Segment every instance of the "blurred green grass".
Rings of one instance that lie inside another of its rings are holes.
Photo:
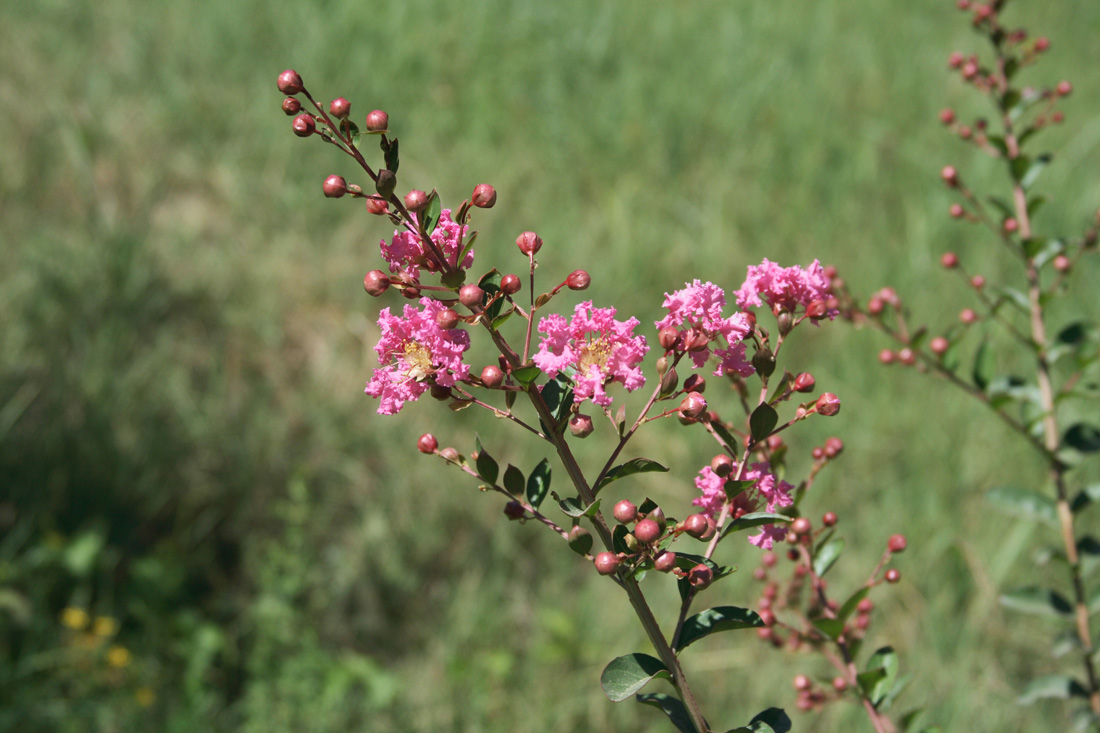
[[[515,233],[534,227],[544,238],[543,273],[590,269],[598,302],[655,321],[662,294],[697,276],[737,287],[747,266],[765,257],[784,263],[831,262],[862,293],[892,283],[916,311],[943,325],[966,303],[937,270],[939,253],[954,248],[992,278],[1009,273],[971,229],[950,223],[937,170],[952,162],[978,181],[995,172],[937,127],[936,111],[950,105],[967,117],[986,113],[944,69],[948,52],[979,46],[949,2],[898,5],[835,0],[812,4],[439,2],[270,4],[195,2],[156,7],[117,0],[42,2],[0,7],[3,246],[0,250],[0,570],[4,596],[0,727],[24,730],[664,730],[656,712],[603,699],[596,680],[607,659],[645,646],[618,594],[533,526],[501,525],[498,505],[459,475],[415,458],[414,437],[427,429],[469,451],[468,430],[507,442],[492,421],[465,412],[442,426],[431,403],[383,420],[361,392],[373,360],[373,310],[358,284],[388,230],[358,208],[319,196],[325,174],[355,174],[332,150],[294,138],[278,107],[275,74],[294,66],[319,97],[348,96],[355,116],[383,107],[402,140],[402,186],[435,187],[451,203],[485,180],[500,190],[499,207],[479,217],[479,261],[508,262]],[[881,341],[836,323],[804,338],[789,369],[809,369],[845,402],[840,418],[801,433],[802,447],[839,433],[848,445],[842,462],[815,485],[813,506],[839,512],[851,555],[834,582],[858,583],[891,531],[909,534],[903,584],[881,596],[873,642],[894,643],[915,680],[901,707],[924,705],[947,730],[1038,730],[1059,711],[1012,704],[1023,681],[1058,664],[1042,652],[1049,630],[1019,625],[996,606],[997,589],[1028,577],[1035,536],[987,510],[979,494],[999,482],[1041,478],[1007,433],[972,407],[874,359]],[[1051,200],[1039,220],[1048,231],[1079,231],[1097,206],[1100,121],[1098,94],[1100,7],[1017,3],[1010,17],[1054,41],[1035,83],[1073,80],[1067,124],[1047,135],[1066,160],[1043,175]],[[808,670],[804,658],[767,655],[753,639],[732,637],[687,658],[714,718],[732,724],[769,705],[792,707],[791,676]],[[67,604],[122,620],[118,638],[136,656],[123,683],[54,653],[71,642],[56,615]],[[681,501],[706,450],[655,431],[637,449],[678,466],[677,480],[642,484],[655,498]],[[796,717],[796,728],[849,729],[859,717],[839,707],[819,719]],[[505,442],[504,458],[530,465],[533,447]],[[720,592],[733,603],[753,592],[746,577]],[[148,709],[135,704],[132,692],[146,686],[157,695]]]

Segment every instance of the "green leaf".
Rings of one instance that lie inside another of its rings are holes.
[[[898,675],[899,662],[897,656],[892,647],[882,647],[876,651],[868,661],[866,671],[857,677],[860,687],[871,702],[877,708],[882,703],[893,688]]]
[[[538,367],[533,365],[518,368],[512,371],[513,378],[524,387],[530,387],[542,373]]]
[[[860,601],[867,597],[870,591],[870,587],[864,586],[847,599],[838,612],[838,618],[845,622],[857,608]]]
[[[62,560],[65,566],[71,574],[80,577],[88,575],[92,570],[96,561],[105,545],[105,537],[99,532],[94,530],[85,532],[76,537],[64,550]]]
[[[1046,166],[1052,161],[1052,155],[1048,154],[1042,154],[1035,159],[1026,169],[1020,181],[1020,185],[1025,191],[1030,188]]]
[[[527,480],[526,487],[526,495],[528,502],[533,508],[538,509],[545,498],[549,490],[551,482],[551,467],[548,459],[544,459],[538,463],[531,473]]]
[[[594,491],[598,491],[614,481],[636,474],[652,472],[669,472],[668,468],[652,460],[639,457],[626,462],[610,469],[598,482],[594,487]]]
[[[1030,156],[1025,155],[1021,155],[1008,161],[1011,175],[1015,181],[1022,183],[1022,179],[1027,173],[1032,164]],[[1007,216],[1015,215],[1009,207]]]
[[[1052,674],[1037,678],[1031,681],[1016,701],[1022,705],[1029,705],[1039,700],[1048,699],[1059,699],[1064,700],[1074,697],[1088,698],[1088,693],[1084,686],[1071,677],[1064,675]]]
[[[723,489],[728,501],[732,501],[741,493],[755,485],[756,480],[727,480],[723,485]]]
[[[1047,200],[1048,199],[1044,196],[1039,195],[1028,199],[1027,204],[1027,212],[1030,218],[1034,217],[1038,210],[1040,210]]]
[[[513,496],[522,496],[524,491],[524,477],[521,471],[511,464],[508,464],[505,470],[503,480],[504,486]]]
[[[681,630],[677,648],[681,650],[685,648],[695,641],[714,633],[733,630],[763,627],[764,623],[756,612],[751,610],[732,606],[721,606],[712,608],[694,615],[686,620]]]
[[[818,618],[811,621],[812,625],[828,638],[835,641],[843,633],[845,622],[838,618]]]
[[[499,467],[497,463],[488,452],[483,449],[479,437],[475,437],[475,443],[478,454],[475,463],[479,477],[490,484],[495,484],[499,473]]]
[[[360,143],[361,135],[360,131],[357,125],[349,119],[343,121],[342,125],[345,136],[350,140],[352,147],[358,149]]]
[[[685,705],[676,697],[662,693],[638,694],[635,699],[640,703],[656,707],[666,714],[675,727],[682,733],[697,733],[697,730],[691,720]]]
[[[399,147],[397,138],[390,139],[385,136],[382,136],[380,143],[387,169],[396,174],[398,172],[399,160]]]
[[[986,497],[996,508],[1007,514],[1033,520],[1038,520],[1051,525],[1058,525],[1056,502],[1053,499],[1033,490],[1015,486],[1000,486],[987,492]]]
[[[778,397],[782,395],[788,386],[792,383],[795,378],[795,376],[788,371],[784,371],[783,377],[779,381],[772,392],[772,394],[768,401],[769,404],[774,403]]]
[[[1100,483],[1089,485],[1083,488],[1074,498],[1071,509],[1075,514],[1085,510],[1094,503],[1100,501]]]
[[[988,342],[983,338],[976,353],[972,377],[975,384],[980,390],[984,392],[988,386],[991,378],[993,367],[992,353],[988,347]]]
[[[607,698],[614,702],[622,701],[633,695],[641,689],[651,680],[658,677],[669,680],[672,676],[663,663],[658,659],[642,653],[634,653],[618,657],[611,661],[604,669],[601,676],[601,685]]]
[[[723,530],[722,534],[723,538],[728,535],[736,532],[766,524],[770,524],[780,522],[791,522],[791,517],[784,515],[765,512],[757,512],[744,515],[730,522]]]
[[[740,443],[719,420],[710,424],[713,430],[725,441],[726,445],[735,447],[739,445]]]
[[[766,403],[762,403],[753,411],[750,417],[750,429],[753,442],[757,442],[768,437],[778,421],[778,415],[774,408]]]
[[[478,284],[485,292],[487,299],[496,295],[500,290],[500,284],[504,276],[494,268],[479,280]],[[491,324],[499,316],[505,302],[505,298],[499,298],[484,311]]]
[[[478,232],[474,231],[467,236],[465,245],[456,260],[456,262],[460,263],[464,261],[467,255],[472,248],[478,236]]]
[[[1077,321],[1066,326],[1060,330],[1056,338],[1059,343],[1066,345],[1071,345],[1076,346],[1085,343],[1096,330],[1095,324],[1087,321]]]
[[[564,513],[572,517],[593,516],[598,510],[602,499],[597,498],[591,505],[587,507],[583,506],[579,497],[574,497],[559,501],[559,506]],[[549,471],[546,479],[549,481]]]
[[[993,196],[989,196],[988,201],[1001,212],[1004,217],[1014,217],[1015,215],[1014,209],[1006,200]]]
[[[593,545],[593,538],[590,532],[578,526],[570,534],[568,538],[568,544],[571,549],[578,554],[583,556],[588,554]]]
[[[1077,423],[1069,428],[1066,432],[1063,438],[1064,443],[1082,453],[1090,453],[1100,451],[1100,430],[1093,426],[1083,423]]]
[[[568,410],[573,401],[573,392],[569,378],[560,371],[556,378],[548,382],[541,390],[541,394],[555,420],[560,422],[563,416]],[[548,427],[544,426],[547,432],[552,432]]]
[[[845,542],[842,538],[829,541],[815,550],[813,560],[813,568],[814,572],[818,577],[822,577],[832,566],[840,556],[845,546]]]
[[[781,708],[770,708],[756,715],[748,725],[727,731],[727,733],[789,733],[792,728],[792,723],[789,717]]]
[[[1069,616],[1071,612],[1071,606],[1068,600],[1056,591],[1035,587],[1026,587],[1003,594],[1000,598],[1001,605],[1020,612],[1038,615]]]
[[[494,331],[498,330],[511,318],[514,313],[514,309],[510,309],[503,314],[493,319],[491,323],[491,326]]]

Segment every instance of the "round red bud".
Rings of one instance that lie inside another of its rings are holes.
[[[823,447],[814,447],[811,453],[812,457],[815,461],[822,460],[825,456],[825,451]]]
[[[610,552],[601,552],[596,555],[594,562],[597,572],[602,575],[611,575],[616,571],[620,563],[618,556],[614,553]]]
[[[829,458],[833,458],[840,454],[843,450],[844,446],[843,441],[839,438],[834,436],[828,438],[824,445],[825,453]]]
[[[436,438],[428,432],[419,437],[417,446],[419,451],[426,454],[434,453],[438,447],[438,442]]]
[[[847,681],[843,677],[837,676],[832,681],[832,685],[835,691],[839,692],[843,692],[847,689],[848,685]]]
[[[506,295],[511,296],[520,291],[522,287],[522,283],[519,277],[514,274],[508,274],[503,277],[500,286],[502,292]]]
[[[964,61],[964,57],[962,53],[957,51],[954,51],[949,55],[948,64],[950,68],[956,69],[960,67]]]
[[[958,174],[956,169],[952,166],[945,166],[941,172],[941,177],[946,184],[950,187],[956,187],[958,184]]]
[[[828,417],[835,416],[840,411],[841,403],[839,397],[831,393],[824,393],[817,399],[816,404],[818,414]]]
[[[793,388],[796,392],[805,393],[813,391],[816,381],[812,374],[803,372],[797,375],[793,382]]]
[[[975,61],[969,61],[962,66],[962,76],[968,80],[972,79],[979,74],[980,68]]]
[[[633,521],[637,516],[637,507],[631,502],[624,499],[615,504],[613,511],[614,518],[621,524],[627,524]]]
[[[889,349],[884,349],[879,352],[878,358],[881,363],[885,365],[891,364],[895,361],[896,357],[895,353]]]
[[[525,511],[522,505],[517,501],[512,500],[506,503],[504,510],[504,514],[511,520],[517,520],[523,518]]]
[[[667,352],[672,350],[677,344],[680,335],[678,330],[673,326],[666,326],[661,328],[658,334],[658,341],[662,349]]]
[[[1052,114],[1051,119],[1052,123],[1057,124],[1061,124],[1064,120],[1064,113],[1060,111],[1057,111]]]
[[[761,567],[758,567],[753,570],[753,577],[755,580],[762,581],[767,578],[767,572],[765,568]]]
[[[827,527],[832,527],[836,525],[838,521],[838,516],[833,512],[826,512],[823,516],[822,521],[823,525]]]
[[[878,295],[869,298],[867,308],[868,313],[873,316],[881,315],[885,307],[885,303]]]
[[[720,477],[726,477],[731,474],[734,466],[734,460],[728,455],[723,453],[715,456],[712,460],[710,464],[712,471]]]
[[[292,123],[294,134],[300,137],[307,137],[313,134],[316,128],[316,124],[313,116],[307,113],[302,113],[295,117]]]
[[[951,343],[944,337],[934,337],[930,342],[930,348],[932,352],[938,355],[941,355],[947,351]]]
[[[460,455],[456,449],[452,447],[448,447],[440,450],[440,456],[450,462],[458,462]]]
[[[976,313],[973,309],[967,308],[960,312],[959,318],[963,323],[968,325],[977,321],[978,317]]]
[[[941,257],[941,265],[947,269],[952,269],[958,266],[959,261],[957,255],[953,252],[946,252]]]
[[[391,283],[390,278],[383,272],[379,270],[375,270],[367,273],[364,279],[364,287],[367,293],[376,297],[382,295],[389,287]]]
[[[898,351],[898,358],[901,363],[907,366],[915,365],[916,358],[914,353],[911,348],[905,347]]]
[[[405,207],[411,212],[417,213],[426,207],[428,203],[428,194],[423,191],[414,189],[405,195],[404,202]]]
[[[379,196],[375,195],[372,195],[365,198],[365,203],[368,213],[375,215],[385,215],[388,211],[388,202]]]
[[[953,218],[957,219],[962,218],[965,214],[965,210],[962,205],[957,203],[952,203],[949,208],[949,215]]]
[[[345,179],[337,175],[330,175],[323,181],[323,192],[326,197],[333,198],[339,198],[345,195],[347,191],[347,185]]]
[[[503,384],[505,375],[497,365],[489,365],[484,368],[481,373],[481,379],[485,386],[490,389],[494,389],[498,388]]]
[[[571,434],[575,437],[584,439],[594,431],[594,424],[591,416],[580,414],[576,414],[570,418],[568,425]]]
[[[347,118],[350,112],[351,103],[345,98],[339,97],[331,101],[329,108],[330,115],[339,119],[343,119]]]
[[[827,308],[826,303],[822,300],[814,300],[809,303],[806,308],[806,315],[812,319],[819,319],[825,316],[827,312]]]
[[[885,579],[887,583],[895,584],[900,581],[901,576],[899,570],[892,568],[885,573]]]
[[[706,399],[701,395],[697,393],[689,393],[682,401],[679,409],[679,413],[682,418],[693,419],[697,418],[705,412],[707,407]]]
[[[687,392],[701,393],[705,392],[706,386],[705,378],[698,374],[693,373],[684,380],[683,387],[684,391]]]
[[[953,110],[949,108],[944,108],[939,114],[939,118],[941,122],[946,125],[952,124],[955,120],[955,114]]]
[[[893,534],[888,541],[888,547],[891,553],[899,553],[905,550],[907,546],[907,538],[902,534]]]
[[[810,679],[805,675],[800,674],[793,679],[794,688],[800,691],[805,691],[811,689],[812,683]]]
[[[382,132],[388,130],[388,114],[381,110],[372,110],[366,117],[365,125],[367,130],[371,132]]]
[[[798,536],[803,536],[812,531],[812,524],[808,518],[800,517],[791,522],[791,529],[794,534]]]
[[[713,572],[706,564],[698,564],[689,571],[688,578],[692,586],[700,590],[708,586],[713,580]]]
[[[761,609],[758,613],[761,620],[765,625],[765,630],[769,630],[776,622],[776,617],[773,611],[769,609]]]
[[[640,521],[635,525],[634,534],[638,541],[644,544],[649,544],[659,539],[662,533],[660,525],[652,519],[647,518]]]
[[[520,234],[516,240],[516,245],[523,254],[530,256],[536,254],[540,249],[543,243],[542,239],[534,231],[527,231]]]
[[[1034,46],[1035,51],[1040,53],[1044,52],[1048,50],[1050,45],[1049,39],[1046,37],[1040,37],[1036,39]]]
[[[1003,228],[1004,232],[1011,234],[1017,231],[1019,227],[1018,221],[1014,218],[1010,217],[1004,220],[1003,224]]]
[[[479,208],[491,208],[495,205],[497,198],[497,194],[494,187],[488,184],[478,184],[473,191],[471,199],[473,205]]]
[[[986,281],[983,275],[975,275],[971,278],[970,283],[973,288],[977,290],[981,290],[984,286]]]
[[[291,116],[298,114],[301,109],[301,103],[296,97],[285,97],[282,103],[282,109],[286,115]]]
[[[1061,96],[1069,95],[1072,91],[1072,85],[1067,81],[1062,81],[1057,84],[1056,89],[1057,94]]]
[[[591,276],[584,270],[576,270],[568,276],[566,283],[569,289],[577,291],[582,291],[588,288],[591,282]]]
[[[662,572],[669,572],[674,569],[676,562],[676,553],[669,551],[663,551],[654,558],[654,566],[657,571]]]
[[[684,522],[684,531],[691,536],[697,538],[702,538],[709,528],[706,515],[696,513],[687,517]]]
[[[1061,272],[1067,272],[1071,267],[1071,261],[1066,255],[1057,255],[1052,262],[1054,268]]]
[[[772,450],[777,450],[783,446],[784,444],[782,436],[776,434],[768,436],[767,441],[768,448]]]
[[[301,92],[304,89],[302,77],[294,70],[289,69],[282,72],[278,77],[277,83],[279,91],[287,95],[293,95]]]
[[[461,287],[459,291],[459,301],[464,305],[471,309],[481,305],[484,299],[485,295],[484,291],[478,286],[474,284],[468,284]]]

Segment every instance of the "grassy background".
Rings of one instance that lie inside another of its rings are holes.
[[[388,230],[357,207],[319,196],[325,174],[354,172],[333,150],[292,137],[273,82],[279,70],[296,67],[318,97],[348,96],[355,116],[383,107],[402,141],[402,186],[438,189],[452,203],[483,180],[499,188],[499,207],[479,216],[479,261],[519,265],[511,239],[534,227],[547,242],[540,259],[547,277],[583,266],[593,274],[592,296],[646,322],[659,318],[660,294],[696,276],[737,287],[748,263],[825,261],[837,265],[858,292],[894,284],[916,312],[942,327],[969,301],[939,273],[938,254],[952,248],[992,278],[1010,273],[973,229],[949,222],[938,168],[953,162],[974,180],[994,180],[994,169],[937,128],[936,111],[954,105],[965,118],[986,113],[944,69],[948,52],[980,47],[950,3],[897,4],[831,0],[814,3],[620,2],[311,3],[192,2],[142,7],[125,0],[1,4],[0,157],[0,613],[0,728],[27,730],[359,730],[364,731],[665,730],[656,711],[604,700],[596,681],[607,659],[645,646],[620,596],[535,526],[501,525],[498,503],[414,453],[415,436],[428,429],[469,451],[468,431],[500,436],[492,422],[468,411],[444,424],[430,402],[383,420],[361,391],[373,361],[375,308],[358,285]],[[817,483],[811,506],[839,512],[851,555],[833,583],[858,583],[892,531],[909,534],[901,586],[881,595],[872,642],[895,644],[916,680],[901,707],[928,706],[927,719],[951,730],[1029,731],[1047,727],[1061,710],[1012,704],[1025,680],[1059,666],[1044,650],[1051,628],[1019,624],[996,605],[998,588],[1027,581],[1040,532],[988,512],[980,493],[1004,481],[1039,482],[1041,469],[976,408],[902,371],[877,366],[878,338],[836,323],[801,339],[786,368],[809,369],[845,402],[841,417],[792,437],[803,449],[836,432],[848,445],[843,460]],[[1043,174],[1052,198],[1038,222],[1047,232],[1079,232],[1097,205],[1100,146],[1099,76],[1100,6],[1019,4],[1009,17],[1054,41],[1036,84],[1072,79],[1068,124],[1046,137],[1066,161]],[[805,657],[770,654],[749,636],[731,635],[686,659],[712,717],[732,727],[767,705],[793,707],[792,675],[824,672]],[[680,468],[674,479],[643,484],[657,500],[685,502],[706,448],[654,430],[637,449]],[[66,605],[119,620],[118,635],[96,645],[57,622]],[[796,717],[796,729],[843,730],[859,717],[839,705],[821,718]],[[748,577],[733,579],[713,602],[745,602],[753,592]],[[126,670],[108,669],[101,653],[109,642],[132,651]],[[535,447],[517,440],[494,452],[529,467]]]

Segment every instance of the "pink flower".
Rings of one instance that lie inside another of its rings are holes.
[[[815,300],[827,300],[830,296],[828,292],[829,281],[824,273],[824,269],[816,259],[805,269],[799,266],[784,268],[764,258],[761,265],[748,267],[747,279],[736,293],[737,301],[740,307],[761,306],[764,298],[775,314],[783,311],[795,313],[799,305],[804,308]],[[839,314],[835,308],[826,312],[830,320]]]
[[[754,481],[753,485],[735,497],[731,509],[731,516],[737,512],[746,513],[761,511],[760,504],[764,505],[763,511],[774,513],[780,508],[792,505],[791,491],[795,488],[790,484],[777,478],[771,471],[768,462],[757,462],[744,472],[741,480]],[[704,514],[715,519],[728,501],[724,487],[727,480],[714,473],[710,466],[706,466],[699,473],[695,480],[696,487],[702,492],[702,496],[693,500],[692,504],[702,508]],[[761,526],[761,533],[748,538],[751,543],[763,549],[771,549],[773,540],[783,538],[786,534],[786,529],[773,524]],[[738,475],[736,466],[730,478]]]
[[[538,330],[543,335],[538,353],[533,356],[534,363],[552,378],[563,371],[575,382],[574,399],[577,404],[588,398],[601,407],[609,405],[612,399],[604,390],[605,385],[616,380],[631,392],[644,384],[645,378],[637,365],[642,361],[649,348],[644,337],[632,335],[639,322],[635,317],[623,322],[614,320],[615,308],[593,308],[591,300],[576,306],[572,320],[568,322],[559,314],[549,315],[539,321]]]
[[[727,302],[723,289],[709,282],[703,284],[697,279],[671,295],[667,293],[663,305],[668,311],[668,316],[654,324],[658,330],[669,326],[693,329],[703,335],[708,343],[704,349],[690,351],[694,368],[702,368],[711,354],[710,343],[721,337],[727,344],[726,348],[714,348],[714,354],[720,359],[714,375],[719,376],[730,373],[735,373],[745,376],[751,375],[754,369],[746,359],[746,347],[742,341],[751,329],[748,315],[740,311],[726,318],[721,313]]]
[[[420,268],[425,267],[430,260],[423,243],[417,234],[407,231],[396,231],[388,245],[384,239],[380,243],[382,255],[389,265],[390,272],[399,272],[406,278],[414,281],[419,279]],[[468,226],[460,226],[451,219],[451,209],[443,209],[437,226],[430,239],[443,253],[452,267],[458,267],[457,260],[459,252],[459,244],[466,233]],[[464,270],[472,265],[475,253],[471,249],[463,259],[461,266]],[[414,221],[417,215],[413,214]]]
[[[396,414],[406,402],[416,400],[434,384],[449,387],[468,376],[469,367],[462,362],[462,353],[470,347],[469,333],[461,329],[441,329],[434,315],[446,307],[438,301],[425,297],[420,299],[422,311],[411,305],[405,305],[402,317],[391,315],[389,308],[382,310],[377,321],[382,335],[375,348],[382,366],[375,370],[364,392],[380,399],[378,414]]]

